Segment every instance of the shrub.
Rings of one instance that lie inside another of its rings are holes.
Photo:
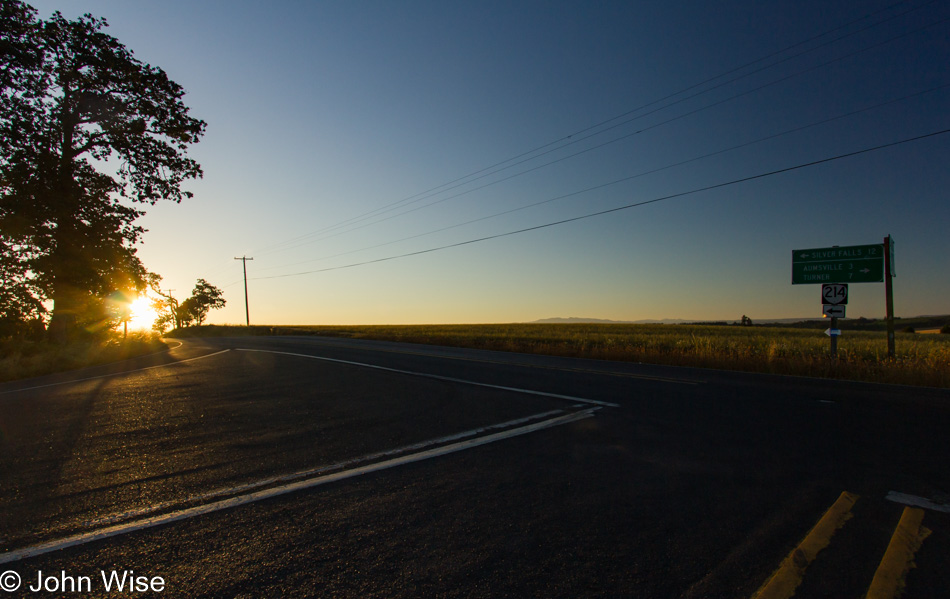
[[[167,347],[156,334],[144,332],[130,332],[127,338],[115,332],[108,335],[76,340],[66,344],[52,343],[48,341],[16,341],[10,340],[0,343],[0,381],[12,380],[30,377],[117,361],[159,351]]]

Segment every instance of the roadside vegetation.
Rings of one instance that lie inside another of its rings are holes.
[[[223,308],[226,304],[222,290],[210,284],[204,279],[198,279],[190,297],[179,303],[170,293],[164,293],[157,286],[153,286],[152,290],[158,297],[152,301],[152,307],[157,317],[152,328],[159,333],[164,333],[172,324],[174,328],[187,327],[193,324],[202,325],[210,310]]]
[[[62,347],[33,354],[70,355],[75,348],[104,343],[108,347],[108,336],[90,341],[87,333],[108,330],[115,321],[127,321],[131,303],[150,287],[157,288],[162,277],[147,270],[136,252],[146,230],[135,221],[160,200],[176,202],[192,197],[185,184],[202,176],[201,167],[187,152],[203,135],[207,124],[191,116],[183,100],[186,91],[158,67],[142,62],[118,40],[106,33],[107,20],[87,14],[72,21],[55,11],[49,19],[40,19],[35,8],[19,0],[4,0],[0,12],[0,267],[0,340],[19,337],[24,346],[6,353],[13,355],[29,349],[25,339],[42,330],[46,343],[56,342]],[[204,316],[190,304],[187,314],[200,322]]]
[[[37,376],[117,361],[164,350],[166,346],[157,334],[150,332],[129,332],[127,338],[117,331],[110,334],[91,336],[85,339],[77,339],[66,343],[52,342],[44,338],[32,340],[16,339],[8,339],[0,341],[0,381],[6,381]]]
[[[896,336],[896,357],[888,358],[884,333],[845,330],[838,344],[838,360],[829,358],[830,341],[823,330],[756,326],[601,324],[494,324],[474,325],[283,326],[204,326],[173,331],[170,336],[312,335],[396,341],[550,355],[805,376],[936,387],[950,387],[950,335],[919,335],[898,332]]]
[[[128,328],[135,301],[151,289],[162,298],[156,311],[164,326],[203,322],[209,310],[225,305],[220,291],[200,278],[192,296],[180,304],[160,290],[161,275],[149,272],[136,254],[146,230],[135,221],[162,199],[176,203],[193,196],[185,184],[202,176],[201,166],[188,155],[189,148],[203,137],[207,123],[191,116],[183,100],[186,91],[160,68],[139,60],[132,51],[106,32],[107,20],[87,14],[71,21],[58,12],[43,20],[35,8],[20,0],[3,0],[0,16],[0,290],[0,380],[28,377],[128,358],[165,347],[155,333],[121,335],[115,330]]]

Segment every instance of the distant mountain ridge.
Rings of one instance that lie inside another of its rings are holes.
[[[690,322],[696,322],[694,321],[678,319],[666,319],[658,320],[652,319],[632,321],[621,321],[604,319],[577,317],[554,317],[532,321],[532,323],[543,323],[547,324],[562,323],[592,323],[615,324],[672,324]]]
[[[604,319],[577,317],[555,317],[531,321],[531,323],[547,324],[566,323],[586,323],[593,324],[597,323],[608,324],[685,324],[694,323],[699,324],[707,322],[738,322],[740,319],[724,319],[716,321],[691,319],[648,319],[632,321],[623,321]],[[754,319],[753,321],[758,324],[771,323],[793,323],[816,320],[821,321],[822,317],[817,317],[788,318],[768,319]]]

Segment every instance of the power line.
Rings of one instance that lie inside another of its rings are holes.
[[[283,242],[283,246],[270,252],[289,250],[306,244],[324,240],[367,227],[453,199],[457,198],[580,155],[635,136],[645,132],[729,102],[822,68],[894,42],[924,30],[948,22],[950,18],[946,18],[838,57],[779,78],[751,89],[741,92],[602,143],[479,186],[432,202],[366,223],[357,225],[361,221],[371,218],[370,213],[351,219],[349,225],[338,224]],[[747,74],[721,83],[711,88],[681,99],[572,142],[493,171],[459,185],[445,189],[441,193],[508,169],[587,139],[694,98],[816,49],[812,48]],[[440,194],[435,194],[421,197],[402,206],[392,205],[375,210],[380,215]],[[881,23],[877,23],[869,27],[828,42],[832,43]],[[322,233],[331,233],[315,239],[304,240]],[[350,227],[332,234],[334,228]]]
[[[419,193],[342,221],[334,225],[259,249],[258,253],[269,253],[294,247],[296,242],[358,222],[379,214],[391,211],[406,203],[414,203],[469,183],[580,142],[661,110],[665,109],[788,61],[797,57],[834,43],[933,4],[939,0],[932,0],[925,3],[814,47],[783,59],[656,109],[647,113],[622,122],[577,140],[572,140],[574,136],[589,132],[647,108],[772,58],[890,10],[907,2],[897,2],[879,10],[742,65],[610,118],[482,169]],[[529,158],[525,157],[568,140],[572,141]],[[518,162],[493,170],[508,163],[523,158]]]
[[[950,83],[948,83],[912,94],[818,121],[698,156],[583,189],[500,212],[410,236],[366,247],[293,263],[259,269],[264,271],[310,263],[356,253],[422,237],[546,204],[612,186],[638,178],[757,144],[766,141],[853,116],[893,104],[948,88]]]
[[[949,133],[950,128],[926,134],[814,161],[691,190],[583,215],[521,229],[437,247],[345,265],[303,272],[255,278],[251,280],[260,280],[284,278],[351,268],[434,252],[514,235],[573,222],[672,199],[733,185],[810,167],[880,150]]]

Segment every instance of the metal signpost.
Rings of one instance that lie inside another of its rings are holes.
[[[887,321],[888,327],[888,355],[894,357],[893,306],[892,281],[893,273],[893,239],[888,235],[882,244],[805,249],[792,251],[792,284],[822,284],[822,294],[823,316],[831,318],[831,327],[824,332],[831,338],[831,357],[836,358],[837,339],[841,334],[838,324],[838,318],[845,318],[849,283],[885,283]]]
[[[889,357],[893,358],[895,354],[894,319],[892,278],[894,275],[894,241],[889,234],[884,240],[885,282],[886,306],[888,353]]]

